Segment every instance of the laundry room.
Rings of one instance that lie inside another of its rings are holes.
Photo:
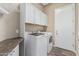
[[[0,56],[75,56],[79,55],[79,26],[78,28],[79,24],[79,17],[78,19],[79,11],[79,3],[0,3]]]

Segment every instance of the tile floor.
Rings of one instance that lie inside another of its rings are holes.
[[[56,47],[51,48],[53,49],[48,53],[48,56],[75,56],[77,55],[73,52],[69,50],[64,49]]]

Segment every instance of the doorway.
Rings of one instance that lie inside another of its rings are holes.
[[[54,32],[55,36],[55,47],[59,47],[65,49],[73,51],[75,51],[75,4],[69,4],[65,6],[60,8],[55,9],[55,34]]]

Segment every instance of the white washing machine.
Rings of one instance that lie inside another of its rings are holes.
[[[48,40],[48,53],[51,51],[54,43],[53,34],[50,32],[41,32],[44,33]]]
[[[47,50],[48,44],[47,46],[48,42],[48,41],[46,37],[43,33],[41,34],[38,33],[37,35],[35,34],[31,34],[26,37],[28,38],[25,38],[25,42],[26,40],[25,45],[25,55],[28,56],[47,56]],[[27,35],[26,33],[25,37]]]

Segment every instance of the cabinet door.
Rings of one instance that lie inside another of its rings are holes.
[[[45,25],[45,17],[43,12],[41,12],[41,25]]]
[[[18,45],[12,50],[13,51],[9,53],[8,56],[19,56],[19,45]]]
[[[32,21],[35,25],[35,6],[33,5],[31,5],[31,11],[32,9],[31,13]]]
[[[46,16],[43,12],[43,18],[42,16],[43,21],[43,25],[46,25],[46,17],[44,16]]]
[[[40,13],[39,9],[35,8],[35,22],[36,24],[40,24]]]
[[[20,7],[21,11],[21,19],[23,19],[25,21],[23,22],[36,24],[43,25],[47,25],[47,16],[41,11],[33,5],[29,3],[25,3],[27,4],[21,4],[21,9]]]
[[[35,21],[34,14],[34,6],[31,4],[29,4],[29,23],[35,23],[35,22],[34,19]]]
[[[48,21],[47,20],[47,15],[42,12],[41,13],[41,25],[47,26]]]
[[[30,4],[28,3],[27,2],[24,6],[25,9],[23,10],[25,10],[24,15],[26,22],[29,22],[29,11],[30,7],[29,9]]]
[[[48,22],[47,16],[48,15],[44,14],[44,19],[43,17],[44,21],[44,25],[47,26]]]
[[[25,8],[29,11],[27,11],[28,19],[28,23],[29,23],[33,22],[31,20],[31,15],[30,17],[31,11],[31,4],[30,3],[26,3],[27,6],[27,4],[29,5]],[[27,9],[27,7],[28,7],[28,8]],[[25,16],[26,16],[26,15],[25,14]]]
[[[19,56],[19,46],[18,44],[14,50],[13,54],[11,55],[15,56]]]
[[[20,4],[20,11],[21,13],[20,13],[20,19],[22,19],[22,20],[26,20],[26,23],[28,21],[28,17],[26,17],[26,16],[29,16],[26,14],[27,12],[26,10],[28,10],[26,9],[26,4],[25,3],[24,4]],[[27,5],[29,5],[27,4]],[[25,15],[26,15],[26,16]],[[27,19],[26,18],[27,18]]]
[[[40,22],[41,20],[40,24],[43,25],[43,21],[44,23],[43,18],[43,13],[41,11],[40,16]]]
[[[26,23],[29,23],[27,22],[32,23],[32,15],[31,17],[32,13],[32,8],[30,3],[25,3],[27,4],[21,4],[20,8],[21,6],[20,10],[21,8],[21,15],[22,19],[24,19]]]

